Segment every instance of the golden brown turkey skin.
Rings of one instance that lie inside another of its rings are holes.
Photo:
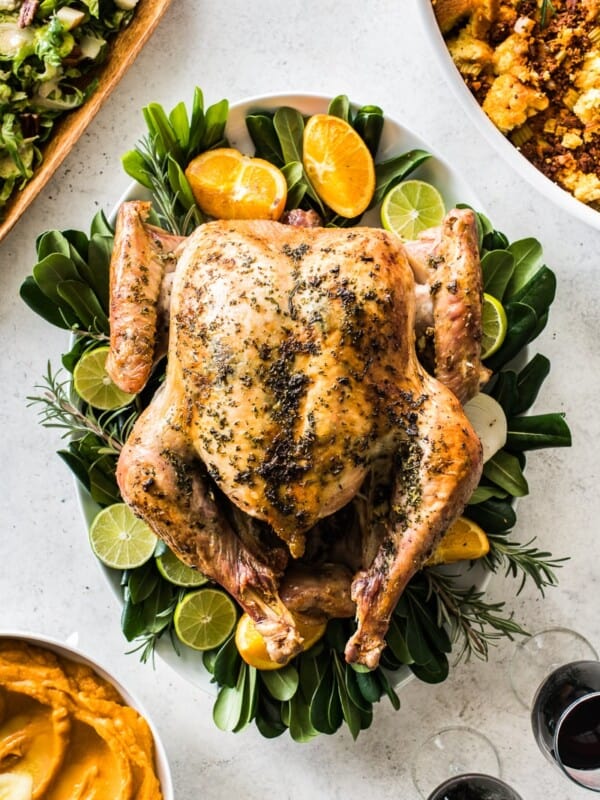
[[[412,278],[402,247],[386,231],[371,229],[334,230],[297,228],[269,222],[212,222],[195,230],[181,256],[173,288],[171,343],[167,391],[172,391],[174,370],[182,376],[180,402],[189,408],[188,435],[210,474],[228,497],[245,512],[268,522],[287,543],[293,556],[303,555],[304,535],[318,520],[345,505],[358,490],[373,455],[383,449],[394,449],[403,434],[402,425],[390,425],[385,392],[392,371],[400,377],[412,368],[409,358],[414,334],[408,320],[412,305]]]

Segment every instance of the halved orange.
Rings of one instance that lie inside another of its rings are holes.
[[[249,665],[261,670],[275,670],[281,668],[286,665],[272,660],[267,650],[265,640],[257,630],[254,622],[248,614],[244,613],[240,618],[237,625],[235,636],[236,646],[243,660]],[[299,632],[303,639],[303,650],[307,650],[315,644],[324,634],[327,626],[326,622],[314,619],[298,614],[293,614]]]
[[[306,124],[303,136],[303,162],[308,177],[321,200],[337,214],[349,218],[357,217],[366,210],[373,196],[375,188],[375,168],[373,159],[364,141],[351,125],[342,119],[328,114],[316,114],[311,117]]]
[[[287,183],[284,175],[277,167],[263,159],[246,156],[234,148],[219,148],[204,152],[192,160],[185,169],[185,174],[197,203],[200,209],[209,216],[221,219],[268,219],[277,220],[284,211],[287,195]]]
[[[473,521],[465,517],[461,516],[452,523],[443,536],[429,559],[425,562],[425,566],[429,566],[452,563],[461,560],[471,560],[483,557],[489,552],[490,546],[489,539],[483,530]]]

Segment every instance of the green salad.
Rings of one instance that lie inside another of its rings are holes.
[[[353,619],[331,619],[320,639],[281,669],[266,670],[243,660],[235,627],[240,611],[219,600],[231,600],[221,587],[193,578],[162,542],[150,543],[140,563],[116,570],[123,593],[122,631],[146,661],[159,639],[169,637],[176,652],[181,646],[181,617],[197,603],[215,602],[228,613],[221,642],[203,647],[203,664],[218,689],[213,718],[220,729],[237,732],[253,721],[266,738],[288,731],[295,741],[307,741],[319,734],[332,734],[346,724],[354,738],[372,722],[374,706],[386,696],[395,709],[401,704],[394,688],[397,670],[410,671],[420,680],[434,684],[447,678],[451,660],[472,656],[486,659],[489,646],[499,638],[527,634],[504,602],[489,602],[481,588],[481,573],[504,573],[516,580],[505,585],[516,596],[528,580],[541,592],[557,583],[555,571],[562,561],[529,541],[517,542],[511,532],[516,522],[515,498],[527,496],[526,463],[529,450],[571,445],[570,431],[562,413],[529,414],[551,367],[546,357],[529,349],[545,327],[557,284],[554,273],[544,264],[541,244],[531,237],[511,243],[482,213],[477,214],[484,288],[506,319],[505,336],[484,363],[494,374],[483,390],[494,400],[506,421],[506,438],[486,463],[481,479],[463,515],[486,532],[490,551],[478,561],[478,572],[465,569],[460,582],[449,568],[427,567],[415,575],[394,610],[380,665],[372,670],[345,662],[344,645],[356,626]],[[89,233],[71,230],[46,232],[37,239],[37,262],[21,287],[21,298],[44,319],[72,333],[71,348],[63,355],[63,367],[71,376],[61,377],[51,366],[31,402],[39,406],[42,425],[61,429],[69,440],[59,454],[101,509],[92,527],[94,553],[109,517],[125,514],[115,476],[118,456],[135,422],[161,384],[166,364],[161,360],[143,391],[118,408],[96,407],[76,395],[78,365],[102,361],[109,333],[108,305],[109,267],[115,231],[101,212],[93,218]],[[190,115],[182,102],[168,114],[156,103],[143,109],[149,134],[122,159],[126,170],[153,196],[153,221],[172,232],[187,234],[205,219],[184,176],[187,163],[207,149],[226,146],[227,101],[205,108],[202,93],[196,89]],[[323,207],[302,167],[302,135],[305,119],[299,110],[287,108],[249,115],[245,121],[258,155],[282,168],[288,182],[288,207],[321,212],[328,226],[353,226],[361,219],[344,219]],[[383,112],[374,105],[355,110],[344,95],[331,100],[328,113],[343,117],[364,139],[375,158],[375,205],[432,156],[416,149],[381,162],[376,156],[384,122]],[[330,517],[332,526],[349,524],[343,509]]]
[[[132,17],[137,0],[38,0],[0,0],[0,214],[15,191],[23,188],[42,159],[41,145],[50,137],[56,118],[82,105],[97,86],[93,71],[105,59],[107,40],[126,26]]]

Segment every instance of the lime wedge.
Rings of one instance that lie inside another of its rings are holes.
[[[90,542],[93,552],[105,565],[117,569],[132,569],[143,564],[152,557],[157,543],[157,537],[145,522],[136,517],[132,510],[125,503],[117,503],[103,509],[97,514],[91,525],[89,533]]]
[[[382,203],[381,212],[381,221],[384,228],[406,240],[416,239],[419,233],[428,228],[437,226],[441,223],[445,214],[445,208],[443,199],[439,191],[432,185],[420,180],[413,179],[405,181],[397,185],[386,194]]]
[[[156,563],[158,570],[163,577],[171,583],[177,586],[184,587],[195,587],[200,586],[206,583],[208,579],[204,574],[182,562],[172,551],[168,550],[156,559]]]
[[[207,650],[217,647],[225,641],[233,630],[236,623],[237,613],[236,607],[232,599],[222,591],[215,589],[206,588],[193,592],[188,593],[178,602],[174,615],[174,624],[176,633],[181,642],[196,650]]]
[[[486,359],[497,351],[501,346],[506,336],[507,330],[507,319],[505,311],[500,301],[491,295],[484,293],[482,316],[482,322],[483,332],[481,344],[481,358]]]
[[[73,387],[80,398],[94,407],[103,410],[111,410],[119,408],[130,402],[136,396],[125,392],[115,385],[105,369],[105,365],[110,347],[102,346],[86,352],[76,364],[73,374]]]

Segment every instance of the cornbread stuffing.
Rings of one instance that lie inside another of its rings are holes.
[[[432,0],[437,19],[451,55],[466,83],[490,119],[538,169],[581,201],[600,210],[600,0]]]

